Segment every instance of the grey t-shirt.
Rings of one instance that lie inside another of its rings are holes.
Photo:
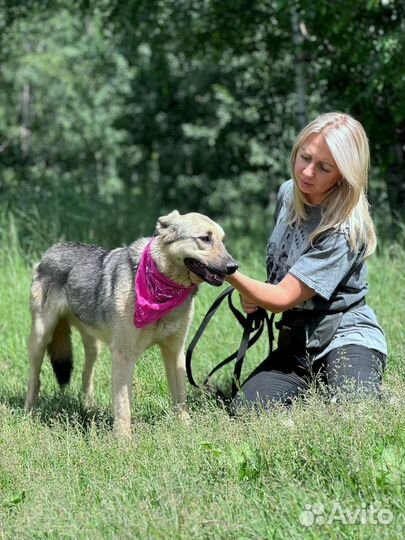
[[[314,312],[344,312],[339,326],[331,342],[316,358],[322,357],[331,350],[344,345],[353,344],[362,345],[387,354],[386,339],[373,311],[368,305],[356,306],[347,312],[351,306],[359,303],[368,293],[367,274],[367,266],[360,253],[352,250],[346,231],[333,230],[323,234],[311,245],[309,239],[311,232],[315,230],[321,219],[321,206],[312,206],[308,208],[308,218],[303,224],[292,227],[288,225],[288,214],[293,195],[293,180],[289,180],[282,185],[278,193],[277,204],[278,213],[275,227],[268,242],[266,260],[268,279],[269,283],[278,284],[289,272],[317,293],[314,297],[297,306],[294,310],[314,310]]]

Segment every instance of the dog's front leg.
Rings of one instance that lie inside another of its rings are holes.
[[[165,366],[166,375],[174,409],[180,419],[187,422],[191,419],[187,411],[186,398],[186,381],[185,358],[183,341],[179,342],[177,341],[169,341],[160,345]]]
[[[117,436],[129,438],[131,435],[131,405],[132,383],[135,359],[129,358],[117,349],[112,351],[112,404],[114,420],[114,431]]]
[[[82,339],[85,353],[85,361],[82,376],[82,384],[81,397],[83,402],[86,407],[90,407],[94,405],[94,366],[101,349],[101,342],[90,335],[83,330],[81,330]]]

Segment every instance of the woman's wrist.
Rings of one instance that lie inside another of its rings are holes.
[[[225,276],[225,281],[227,281],[230,285],[234,285],[234,283],[238,280],[236,279],[238,275],[239,274],[241,273],[239,271],[235,271],[233,274]]]

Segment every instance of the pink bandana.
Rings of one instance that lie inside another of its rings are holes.
[[[134,323],[137,328],[141,328],[159,320],[175,308],[182,305],[196,286],[186,287],[175,282],[160,273],[151,255],[151,245],[154,239],[152,239],[145,248],[142,254],[140,263],[135,278],[135,287],[136,295],[134,319]]]

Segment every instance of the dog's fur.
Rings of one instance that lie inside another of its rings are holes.
[[[110,251],[100,247],[73,243],[57,244],[46,252],[34,272],[31,295],[32,328],[28,343],[30,366],[30,376],[25,406],[28,411],[37,403],[40,384],[40,371],[44,355],[47,349],[58,382],[62,388],[69,383],[73,365],[71,338],[71,325],[80,331],[84,346],[85,362],[82,378],[82,392],[85,404],[91,404],[93,395],[93,370],[102,342],[108,343],[112,357],[112,397],[114,428],[118,434],[129,435],[131,423],[130,411],[133,370],[135,362],[147,348],[154,344],[160,345],[173,404],[180,416],[187,418],[184,345],[193,314],[193,294],[180,306],[176,308],[159,321],[139,329],[133,325],[135,299],[134,280],[142,252],[150,238],[141,238],[130,245]],[[196,213],[182,215],[174,211],[158,220],[151,254],[160,272],[174,281],[185,286],[191,286],[189,268],[213,285],[221,285],[226,275],[233,273],[238,266],[223,246],[223,229],[207,217]]]

